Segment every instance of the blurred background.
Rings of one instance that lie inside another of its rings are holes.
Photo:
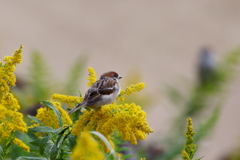
[[[214,61],[222,60],[240,45],[240,1],[234,0],[168,1],[75,1],[71,0],[47,1],[4,1],[0,2],[0,53],[1,59],[5,56],[10,54],[21,45],[25,46],[23,53],[23,63],[17,67],[18,82],[28,85],[28,77],[35,77],[29,73],[39,70],[43,71],[38,77],[46,74],[46,79],[37,83],[46,83],[46,89],[52,88],[50,92],[39,99],[49,99],[52,93],[68,94],[62,90],[54,90],[70,79],[68,73],[74,64],[80,64],[81,78],[76,82],[78,86],[69,94],[78,95],[78,89],[84,93],[87,89],[87,66],[93,67],[99,76],[104,72],[111,70],[117,71],[123,78],[121,82],[123,89],[130,84],[142,81],[146,83],[146,88],[140,93],[136,93],[134,98],[141,97],[144,101],[139,101],[148,115],[148,123],[156,131],[147,137],[143,145],[147,149],[158,153],[167,152],[169,148],[166,136],[171,133],[177,118],[181,116],[182,106],[195,89],[199,87],[199,65],[201,57],[198,53],[211,50]],[[232,156],[240,145],[240,108],[239,104],[240,92],[239,64],[230,82],[224,85],[221,95],[214,94],[214,102],[209,102],[207,106],[215,105],[216,98],[225,99],[220,102],[222,107],[217,120],[211,128],[211,132],[202,138],[198,143],[199,150],[197,152],[196,159],[204,156],[205,160],[218,160],[227,159]],[[214,108],[205,108],[204,111],[195,113],[196,125],[200,124],[214,112]],[[168,94],[171,87],[180,91],[183,96]],[[181,99],[179,103],[172,103],[174,97]],[[29,105],[27,100],[22,97],[24,106]],[[185,118],[181,123],[186,124]],[[184,131],[178,134],[184,135]],[[33,69],[38,62],[38,66]]]

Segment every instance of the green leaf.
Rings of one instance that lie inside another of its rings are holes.
[[[3,151],[2,146],[0,144],[0,155]]]
[[[118,149],[117,148],[117,152],[126,151],[132,150],[130,148],[126,147],[122,147]]]
[[[110,154],[106,156],[106,159],[109,160],[115,160],[117,158],[114,158],[112,154]],[[119,160],[118,158],[117,160]]]
[[[48,141],[51,137],[52,136],[47,136],[43,138],[42,139],[39,144],[39,152],[42,156],[44,152],[44,147],[46,146]]]
[[[45,126],[42,121],[37,118],[33,116],[28,115],[29,118],[34,121],[42,125],[43,126]]]
[[[68,136],[69,146],[72,151],[75,146],[76,144],[76,136],[70,135]]]
[[[47,158],[41,157],[30,157],[22,156],[20,157],[19,157],[15,160],[47,160]]]
[[[0,159],[3,159],[4,153],[2,146],[0,144]]]
[[[79,116],[83,114],[81,110],[81,108],[79,109],[75,112],[72,114],[72,118],[73,122],[74,122],[79,119]],[[86,108],[87,110],[87,107]],[[71,110],[71,109],[70,108],[70,110]]]
[[[38,138],[35,134],[31,132],[27,132],[27,135],[33,140],[39,139]]]
[[[5,150],[5,154],[8,154],[11,148],[13,143],[12,143],[15,138],[15,132],[12,132],[7,140],[7,142],[6,146],[4,150]]]
[[[46,157],[50,157],[51,151],[52,147],[53,149],[54,143],[51,139],[47,142],[47,146],[46,144],[45,149],[44,156]],[[49,158],[48,160],[50,160]]]
[[[41,101],[44,105],[52,109],[53,109],[53,110],[56,115],[58,119],[59,126],[62,127],[63,123],[62,118],[60,113],[51,102],[45,101]]]
[[[42,139],[39,138],[35,140],[30,142],[29,143],[35,146],[39,147],[40,143]]]
[[[15,132],[12,132],[8,138],[7,141],[7,143],[10,143],[14,140],[15,136]]]
[[[29,132],[47,132],[45,133],[50,132],[55,132],[57,131],[51,128],[52,127],[44,126],[35,126],[37,127],[29,128]]]
[[[55,130],[57,134],[60,134],[60,132],[63,132],[61,131],[67,127],[70,127],[72,125],[65,125]]]
[[[58,150],[59,150],[56,145],[54,145],[51,150],[50,158],[55,160],[56,158],[57,160]]]
[[[80,90],[79,91],[79,97],[83,97]]]
[[[117,156],[116,152],[115,152],[113,147],[112,147],[110,143],[105,136],[100,133],[101,132],[92,131],[89,133],[96,135],[97,136],[103,141],[110,151],[110,155],[111,154],[115,157],[113,158],[117,158]]]
[[[70,125],[66,126],[63,126],[58,134],[59,135],[65,134],[64,133],[68,128],[69,130],[69,127]]]
[[[56,142],[57,146],[60,140],[64,134],[67,129],[68,131],[68,127],[66,128],[64,128],[58,135],[58,137]]]
[[[59,160],[63,159],[64,156],[68,156],[66,154],[68,153],[64,152],[70,149],[69,148],[67,145],[63,145],[64,143],[64,142],[71,133],[72,132],[67,132],[69,133],[65,134],[61,140],[61,141],[58,142],[60,143],[56,143],[57,145],[58,152],[60,149],[59,155],[58,156]]]
[[[125,155],[121,156],[121,159],[125,159],[133,157],[135,155]]]

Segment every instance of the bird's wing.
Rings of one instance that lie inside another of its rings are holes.
[[[101,79],[99,80],[95,83],[94,84],[88,91],[85,96],[84,98],[87,102],[89,106],[90,105],[94,103],[99,100],[99,97],[100,99],[102,95],[109,95],[111,94],[116,90],[115,85],[117,82],[109,78],[107,79]]]
[[[89,106],[93,105],[98,101],[100,100],[102,95],[109,95],[113,93],[116,90],[115,85],[117,82],[110,78],[104,78],[106,79],[101,79],[94,83],[92,87],[90,88],[89,89],[85,95],[83,102],[77,105],[75,108],[68,112],[70,114],[74,113],[74,112],[80,108],[85,106]]]
[[[109,95],[111,94],[116,90],[115,85],[117,82],[114,80],[110,78],[106,79],[104,79],[101,83],[101,84],[98,88],[98,92],[103,95]]]

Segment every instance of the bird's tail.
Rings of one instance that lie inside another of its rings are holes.
[[[83,102],[77,105],[77,106],[68,112],[68,114],[71,114],[75,112],[79,109],[85,105],[85,102]]]

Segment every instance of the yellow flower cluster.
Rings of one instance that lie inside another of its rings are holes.
[[[89,75],[88,78],[89,82],[87,83],[90,88],[97,80],[97,77],[95,72],[93,68],[89,67],[88,68]]]
[[[121,91],[117,99],[122,100],[120,101],[124,101],[124,99],[123,95],[126,95],[124,94],[129,95],[130,95],[134,92],[137,91],[141,91],[144,87],[145,89],[145,83],[138,83],[136,84],[132,84],[124,90],[121,90]]]
[[[30,152],[30,148],[19,139],[17,138],[16,137],[13,141],[14,144],[22,148],[27,152]]]
[[[183,160],[191,160],[187,152],[185,151],[187,150],[183,150],[182,152],[182,156]]]
[[[134,103],[130,104],[117,105],[114,103],[112,104],[106,105],[102,107],[98,110],[90,110],[92,111],[85,110],[73,127],[72,133],[73,135],[77,135],[83,131],[85,130],[89,131],[90,130],[94,130],[101,133],[111,142],[110,137],[111,133],[115,130],[116,130],[122,135],[122,139],[128,141],[129,141],[133,144],[137,144],[137,139],[141,139],[142,140],[146,139],[146,135],[154,131],[149,127],[147,122],[146,119],[146,114],[143,110],[142,111],[140,106],[135,105]],[[103,149],[106,151],[106,148]]]
[[[187,138],[185,146],[183,151],[182,152],[182,159],[185,160],[191,160],[193,157],[197,149],[196,144],[193,144],[194,140],[193,137],[196,132],[193,132],[194,128],[193,127],[192,119],[189,117],[188,116],[187,123],[187,130],[185,134],[186,139]]]
[[[73,151],[72,156],[72,160],[104,160],[105,158],[103,154],[100,150],[99,148],[99,144],[91,137],[90,133],[85,131],[79,137],[77,141],[77,144]]]
[[[193,125],[192,120],[189,116],[187,120],[188,123],[187,126],[187,130],[185,134],[186,138],[187,138],[186,145],[192,144],[194,141],[193,137],[196,132],[193,132],[194,129],[192,125]]]
[[[42,107],[37,110],[37,113],[36,118],[37,118],[42,121],[44,125],[51,127],[54,129],[56,129],[60,128],[57,117],[52,109],[51,109],[47,107]],[[60,103],[58,102],[49,101],[56,107],[56,109],[60,112],[64,125],[71,125],[73,123],[67,112],[63,109],[62,108]],[[36,123],[30,127],[38,126],[41,124]]]
[[[52,100],[54,100],[60,102],[69,104],[74,103],[79,103],[83,101],[83,97],[72,96],[57,94],[53,94],[52,96]]]
[[[0,113],[1,111],[0,120],[0,137],[4,139],[8,139],[8,138],[11,134],[13,132],[17,130],[21,131],[23,133],[27,131],[26,123],[23,120],[23,115],[17,111],[12,110],[8,109],[1,104],[0,105]],[[1,142],[1,138],[0,140]]]
[[[20,48],[14,51],[13,56],[5,56],[3,60],[5,63],[0,62],[0,114],[0,141],[1,143],[1,139],[8,139],[12,132],[18,131],[23,132],[21,133],[27,132],[27,128],[26,124],[23,120],[23,115],[19,112],[17,111],[21,108],[20,107],[17,100],[10,91],[10,86],[15,86],[16,81],[16,77],[13,73],[15,70],[16,65],[22,61],[22,50],[23,46],[20,46]],[[25,151],[29,152],[29,147],[20,140],[15,138],[13,142],[20,147],[22,147]]]
[[[14,74],[13,73],[17,64],[21,63],[22,59],[22,52],[23,46],[20,46],[20,48],[14,51],[13,56],[5,56],[3,60],[5,63],[0,62],[0,90],[2,93],[6,93],[10,91],[10,89],[9,85],[11,86],[15,86],[16,80],[16,78]]]

